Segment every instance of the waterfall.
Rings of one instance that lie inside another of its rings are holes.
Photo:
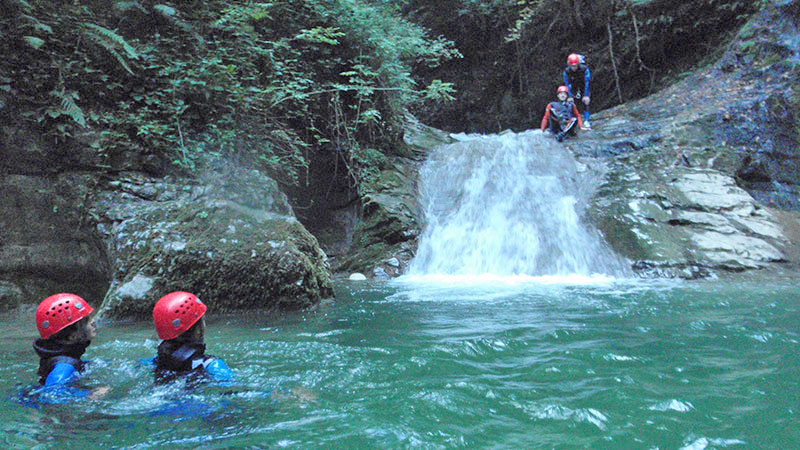
[[[572,156],[568,149],[536,130],[498,135],[464,137],[461,141],[433,149],[420,174],[420,197],[425,223],[417,254],[410,266],[409,275],[476,275],[480,274],[545,276],[550,275],[596,275],[623,276],[629,274],[625,264],[612,252],[598,231],[585,225],[581,217],[597,183],[597,178]]]

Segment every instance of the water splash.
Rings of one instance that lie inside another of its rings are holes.
[[[409,270],[410,277],[435,274],[442,275],[556,276],[575,275],[590,277],[599,275],[624,276],[628,274],[624,263],[610,250],[596,230],[586,227],[580,216],[596,185],[595,176],[572,157],[564,147],[557,145],[538,131],[487,136],[459,135],[457,143],[439,147],[433,151],[421,173],[420,192],[426,223],[417,254]]]

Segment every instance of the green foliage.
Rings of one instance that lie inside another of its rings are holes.
[[[132,59],[137,59],[138,55],[135,49],[122,37],[113,31],[98,25],[90,23],[83,23],[84,34],[92,41],[100,45],[112,55],[129,74],[133,75],[133,72],[126,62],[125,58]]]
[[[24,36],[23,38],[27,44],[31,47],[35,49],[39,49],[46,42],[42,39],[34,36]]]
[[[508,34],[505,38],[505,42],[511,42],[519,40],[523,38],[523,34],[525,30],[533,21],[537,14],[541,14],[540,10],[544,5],[542,0],[529,1],[521,0],[516,3],[517,5],[522,7],[517,18],[514,23],[514,26],[508,30]]]
[[[365,0],[302,0],[290,2],[218,1],[193,2],[191,7],[159,4],[151,0],[115,3],[112,9],[51,0],[22,5],[0,22],[6,33],[0,47],[6,58],[0,62],[0,73],[11,75],[10,89],[19,94],[21,116],[57,139],[71,139],[84,132],[95,136],[87,140],[112,162],[117,155],[132,152],[158,155],[187,171],[195,171],[224,159],[265,168],[284,184],[302,183],[310,158],[327,157],[344,161],[353,186],[357,186],[399,139],[403,114],[412,103],[452,100],[453,85],[439,81],[421,89],[412,74],[417,66],[432,67],[461,54],[443,37],[429,38],[423,28],[401,19],[396,6]]]
[[[51,107],[47,109],[47,115],[52,118],[57,118],[62,115],[68,116],[81,127],[86,127],[86,120],[82,109],[77,105],[76,101],[79,100],[79,93],[74,91],[65,92],[63,89],[59,91],[51,91],[50,95],[56,98],[59,103],[58,107]]]

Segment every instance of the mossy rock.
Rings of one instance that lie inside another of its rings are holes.
[[[223,175],[203,180],[197,184],[175,184],[163,186],[159,198],[128,206],[128,217],[112,227],[109,233],[115,249],[115,281],[103,308],[112,316],[147,316],[158,298],[171,291],[184,290],[196,293],[215,311],[232,311],[246,309],[296,309],[310,306],[332,295],[331,279],[326,257],[315,239],[292,215],[286,199],[273,181],[257,173],[248,172]]]

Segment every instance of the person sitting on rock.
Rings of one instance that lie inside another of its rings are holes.
[[[581,101],[579,104],[583,111],[583,122],[582,129],[591,129],[589,108],[590,100],[590,90],[589,90],[591,75],[584,56],[572,52],[567,59],[567,66],[563,72],[563,78],[564,84],[568,89],[568,101],[573,102],[577,99]]]
[[[563,85],[558,87],[557,92],[558,101],[551,102],[547,105],[546,110],[541,122],[541,130],[544,131],[549,128],[549,131],[555,135],[556,139],[560,142],[568,135],[574,136],[576,133],[575,125],[583,126],[582,120],[574,103],[567,100],[568,96],[568,87]]]
[[[78,398],[98,398],[106,394],[111,389],[105,386],[89,391],[71,386],[84,369],[87,363],[80,359],[96,334],[94,318],[88,318],[94,309],[82,298],[72,293],[59,293],[48,297],[41,302],[36,311],[36,324],[41,337],[34,341],[33,347],[40,360],[38,372],[39,382],[48,392],[57,389],[58,395],[50,400],[58,402]]]
[[[157,334],[163,341],[159,344],[157,356],[150,361],[155,365],[156,379],[159,383],[167,382],[183,375],[202,375],[217,381],[227,381],[233,378],[233,373],[223,360],[206,354],[204,341],[205,327],[204,315],[208,307],[196,296],[188,292],[178,291],[163,296],[154,306],[153,317]]]

